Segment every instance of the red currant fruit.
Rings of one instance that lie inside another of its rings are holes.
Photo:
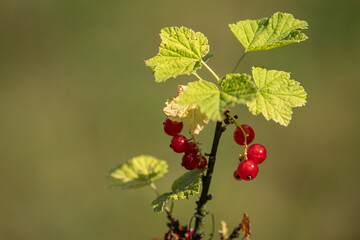
[[[180,153],[185,152],[186,146],[187,148],[188,143],[187,138],[182,135],[176,135],[178,136],[174,136],[171,141],[171,147],[176,153]]]
[[[202,158],[198,164],[197,167],[199,169],[204,169],[207,165],[207,161],[205,157],[203,155]]]
[[[190,170],[191,170],[195,169],[199,162],[199,160],[197,156],[193,154],[185,154],[182,159],[182,165],[185,169]]]
[[[235,180],[240,181],[241,181],[241,179],[237,172],[237,170],[235,170],[233,174]]]
[[[190,240],[190,236],[192,239],[194,232],[193,228],[192,230],[191,228],[190,233],[188,232],[185,234],[186,240]]]
[[[185,153],[191,153],[196,155],[199,151],[197,148],[195,143],[193,142],[188,142],[188,144],[185,150]]]
[[[252,144],[247,150],[247,158],[250,160],[252,160],[258,164],[262,163],[266,158],[267,154],[267,152],[264,146],[260,144]]]
[[[171,136],[175,136],[179,134],[182,130],[183,128],[183,124],[184,123],[180,122],[173,121],[167,118],[164,123],[164,129],[165,133]]]
[[[240,178],[247,181],[254,179],[257,176],[258,172],[258,166],[256,162],[251,160],[245,160],[241,162],[240,162],[239,166],[238,164],[237,172]]]
[[[245,138],[243,132],[238,126],[234,132],[233,137],[236,143],[243,146],[244,144],[245,146]],[[246,143],[249,144],[254,140],[255,134],[253,130],[250,126],[243,124],[245,125],[241,125],[244,130],[246,134]]]

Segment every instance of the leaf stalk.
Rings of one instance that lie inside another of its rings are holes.
[[[232,73],[235,73],[236,70],[246,55],[247,53],[247,51],[245,51],[241,56],[233,70]]]
[[[216,73],[203,61],[200,62],[210,71],[210,72],[216,79],[219,83],[220,81],[220,79]]]

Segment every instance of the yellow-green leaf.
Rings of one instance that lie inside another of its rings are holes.
[[[146,65],[152,67],[155,77],[155,82],[163,82],[170,78],[185,74],[189,75],[193,73],[198,69],[201,68],[201,64],[202,58],[206,56],[209,51],[209,47],[207,38],[203,34],[184,27],[179,28],[177,27],[168,27],[161,30],[160,36],[162,41],[159,47],[159,53],[154,57],[145,61]],[[206,62],[208,58],[204,58]]]
[[[292,108],[301,106],[305,104],[307,95],[302,86],[296,80],[290,80],[290,73],[274,70],[268,70],[262,67],[253,67],[252,72],[255,83],[257,86],[259,91],[255,100],[248,104],[250,111],[255,115],[262,113],[264,117],[268,120],[272,119],[282,125],[286,126],[290,123],[292,112],[293,114]]]
[[[172,191],[167,193],[165,193],[156,198],[152,203],[153,208],[155,212],[162,212],[165,205],[168,200],[172,199],[176,200],[183,199],[187,199],[191,196],[193,196],[198,193],[199,193],[200,189],[201,181],[201,175],[203,172],[203,170],[195,169],[186,173],[176,180],[175,181],[172,186]]]
[[[301,30],[307,29],[308,25],[306,21],[299,20],[294,18],[292,14],[278,12],[273,15],[269,19],[267,18],[256,20],[250,20],[240,21],[235,24],[229,24],[231,30],[237,38],[247,51],[255,51],[266,50],[278,47],[292,43],[304,41],[307,37]]]
[[[222,90],[220,92],[216,85],[210,82],[203,80],[192,82],[188,84],[186,89],[179,96],[178,104],[184,105],[193,104],[200,106],[200,110],[207,115],[207,117],[214,121],[221,121],[223,117],[222,114],[226,107],[230,107],[237,103],[246,103],[254,99],[257,91],[254,85],[251,81],[249,75],[245,74],[229,74],[221,79]]]
[[[155,180],[163,176],[167,171],[168,166],[165,160],[159,160],[152,156],[145,155],[141,155],[133,158],[126,162],[121,164],[117,167],[109,172],[107,177],[112,183],[108,188],[123,189],[136,188],[148,185]]]

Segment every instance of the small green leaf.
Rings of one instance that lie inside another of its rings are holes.
[[[212,54],[208,54],[202,58],[202,61],[205,62],[209,61],[214,55]]]
[[[167,171],[168,166],[165,160],[159,160],[154,157],[146,155],[141,155],[121,164],[110,172],[108,175],[108,179],[112,181],[112,183],[109,188],[121,189],[125,189],[136,188],[149,185],[155,180],[163,176]]]
[[[177,27],[168,27],[161,30],[160,36],[162,41],[159,47],[159,53],[154,57],[145,61],[146,65],[152,67],[155,77],[155,82],[163,82],[170,78],[185,74],[189,75],[193,73],[198,69],[201,68],[201,63],[203,56],[204,58],[209,51],[208,39],[203,34],[184,27],[179,28]],[[207,60],[209,56],[204,59]]]
[[[197,81],[188,83],[187,87],[179,96],[178,104],[182,105],[186,105],[193,104],[200,106],[200,110],[207,115],[208,118],[214,121],[221,121],[222,117],[222,113],[225,108],[228,105],[232,103],[220,98],[221,95],[219,90],[216,85],[210,82],[202,80]]]
[[[152,206],[154,211],[159,213],[163,211],[164,208],[166,203],[170,198],[171,194],[172,195],[171,191],[170,193],[165,193],[159,196],[152,202]]]
[[[245,47],[246,51],[255,51],[266,50],[278,47],[292,43],[303,41],[307,39],[307,37],[301,30],[307,29],[308,25],[306,21],[298,20],[294,18],[292,14],[278,12],[268,19],[267,18],[256,20],[250,20],[240,21],[235,24],[229,24],[231,30],[239,41]]]
[[[162,212],[165,205],[168,200],[172,199],[176,200],[183,199],[187,199],[191,196],[193,196],[198,193],[199,193],[200,189],[201,181],[201,175],[203,172],[203,170],[196,169],[186,173],[176,180],[175,181],[172,186],[172,192],[165,193],[156,198],[152,203],[153,208],[155,212]]]
[[[207,81],[201,80],[194,82],[190,82],[187,87],[179,96],[178,104],[186,105],[191,104],[195,104],[199,106],[201,111],[206,114],[208,118],[214,121],[222,121],[222,114],[226,107],[230,107],[237,103],[245,103],[254,99],[256,95],[256,89],[249,76],[245,74],[227,74],[222,80],[222,91],[220,91],[215,84]]]
[[[248,104],[250,111],[255,115],[262,113],[264,117],[268,120],[272,119],[282,125],[287,126],[291,120],[292,108],[304,105],[306,102],[306,97],[307,95],[303,87],[301,87],[299,82],[290,79],[290,73],[274,70],[268,70],[262,67],[253,67],[252,71],[253,77],[259,91],[255,100]]]
[[[228,74],[223,78],[222,79],[222,94],[225,94],[232,98],[232,101],[238,103],[246,103],[253,100],[256,96],[257,90],[249,75],[245,74]]]
[[[203,171],[204,170],[195,169],[186,173],[176,180],[174,182],[172,186],[172,189],[173,193],[176,193],[178,197],[184,199],[194,195],[199,192],[201,180],[200,179],[200,175]]]

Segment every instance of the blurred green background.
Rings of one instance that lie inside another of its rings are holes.
[[[175,94],[176,86],[194,80],[194,77],[179,77],[164,84],[155,83],[151,72],[142,61],[156,55],[160,29],[167,26],[186,26],[202,33],[209,39],[211,53],[216,55],[208,64],[221,76],[232,70],[243,49],[229,30],[228,24],[241,20],[268,17],[277,11],[292,13],[296,18],[308,21],[310,28],[305,32],[310,38],[305,42],[267,51],[248,54],[239,70],[249,73],[251,65],[262,65],[269,68],[291,72],[293,79],[300,81],[308,93],[308,104],[304,107],[295,109],[292,122],[286,127],[252,116],[244,105],[232,109],[239,115],[242,122],[252,125],[256,132],[255,142],[264,144],[268,150],[268,159],[261,166],[257,179],[251,182],[235,182],[232,176],[240,149],[232,140],[232,129],[225,132],[220,145],[211,191],[216,197],[207,205],[215,215],[218,230],[220,220],[226,220],[231,229],[240,222],[244,210],[251,216],[253,239],[301,240],[308,239],[359,239],[360,186],[359,125],[359,39],[360,35],[358,12],[360,5],[358,1],[343,0],[293,1],[278,0],[176,1],[155,0],[151,1],[47,0],[0,1],[0,240],[49,239],[53,240],[146,239],[161,237],[167,229],[164,215],[154,213],[149,204],[156,197],[150,189],[121,191],[105,190],[107,182],[104,176],[114,166],[142,153],[168,160],[170,173],[156,183],[161,192],[168,191],[173,180],[186,171],[179,165],[181,156],[174,153],[168,147],[170,140],[162,131],[164,101]],[[188,201],[177,201],[174,214],[186,225],[193,212],[196,197]],[[209,151],[214,127],[213,122],[199,137],[204,143],[204,149]],[[205,70],[200,70],[200,75],[209,76]]]

